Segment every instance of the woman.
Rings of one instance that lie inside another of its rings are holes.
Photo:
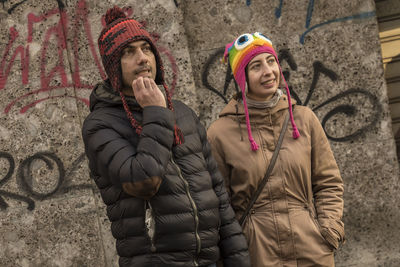
[[[259,33],[241,35],[232,43],[226,46],[224,59],[228,58],[236,81],[242,91],[233,98],[221,112],[218,119],[209,127],[208,134],[214,156],[225,179],[225,183],[231,196],[231,201],[238,219],[242,216],[265,174],[274,151],[286,116],[289,116],[291,123],[284,134],[282,145],[270,177],[245,220],[243,229],[248,241],[253,267],[270,266],[334,266],[334,251],[344,239],[344,228],[341,220],[343,211],[343,182],[328,141],[319,120],[309,108],[295,105],[295,101],[291,101],[290,94],[275,52],[269,39]],[[286,90],[286,95],[278,88],[283,84]]]

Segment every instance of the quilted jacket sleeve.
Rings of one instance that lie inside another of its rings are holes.
[[[161,178],[164,172],[170,156],[173,139],[173,133],[174,117],[172,111],[162,107],[152,106],[143,108],[142,134],[138,137],[137,146],[125,137],[121,136],[120,132],[116,130],[115,122],[109,120],[109,116],[110,110],[102,110],[90,116],[85,120],[82,131],[86,154],[89,160],[89,164],[91,171],[109,179],[113,184],[120,184],[126,193],[142,198],[147,199],[153,196],[157,191],[161,183]],[[103,119],[107,116],[108,120]]]
[[[229,191],[230,185],[230,178],[229,180],[230,174],[230,166],[227,165],[224,159],[223,151],[220,147],[218,142],[216,142],[214,136],[211,136],[208,131],[207,133],[208,137],[208,141],[210,145],[211,149],[212,155],[216,162],[219,170],[221,174],[224,179],[225,186],[228,191],[229,196],[231,197],[231,192]]]
[[[309,109],[310,115],[311,138],[312,152],[312,182],[315,205],[318,217],[318,221],[322,228],[322,234],[325,238],[332,246],[333,248],[337,249],[340,243],[344,241],[344,226],[342,221],[343,207],[343,182],[331,148],[323,129],[318,119],[313,112]]]
[[[208,170],[212,178],[214,190],[220,201],[220,206],[219,206],[221,222],[220,233],[220,243],[219,245],[224,266],[235,266],[250,267],[250,260],[248,250],[248,246],[241,227],[235,218],[235,214],[230,204],[229,196],[224,185],[224,180],[219,171],[215,160],[212,155],[210,145],[207,140],[206,132],[204,126],[199,121],[196,115],[194,115],[197,121],[197,126],[203,147],[203,153],[206,160]]]

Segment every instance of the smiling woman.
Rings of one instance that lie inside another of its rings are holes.
[[[229,62],[236,81],[241,90],[227,105],[219,115],[219,119],[212,124],[208,130],[208,138],[220,170],[225,179],[225,185],[231,197],[231,202],[248,241],[252,267],[279,266],[334,266],[334,251],[344,239],[344,228],[341,220],[343,211],[343,182],[325,134],[318,119],[309,108],[292,103],[289,90],[281,70],[277,56],[271,41],[260,33],[242,35],[226,46],[225,57]],[[286,127],[290,118],[292,127]],[[246,127],[248,139],[244,138]],[[278,87],[283,86],[286,94]]]

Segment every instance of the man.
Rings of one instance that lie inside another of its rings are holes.
[[[149,33],[136,21],[127,17],[120,8],[115,7],[107,11],[105,19],[107,24],[98,38],[99,50],[109,79],[95,86],[90,98],[90,112],[83,125],[82,133],[91,174],[101,192],[102,198],[107,207],[107,214],[111,222],[111,231],[116,240],[116,244],[120,266],[214,266],[220,257],[225,266],[250,266],[246,242],[240,226],[235,219],[222,178],[212,157],[205,130],[192,110],[179,101],[172,101],[164,81],[162,61]],[[164,86],[165,97],[156,84]]]

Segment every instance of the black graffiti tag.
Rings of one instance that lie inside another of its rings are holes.
[[[230,84],[234,78],[230,67],[228,63],[227,68],[225,74],[225,79],[223,89],[223,93],[222,93],[217,89],[213,86],[211,84],[208,79],[213,65],[218,64],[220,64],[219,60],[223,57],[224,53],[224,48],[219,48],[211,55],[205,64],[203,69],[202,76],[202,84],[209,90],[215,93],[224,100],[225,103],[229,103],[226,97],[228,88]],[[236,92],[239,92],[238,86],[234,82],[235,86]]]
[[[286,61],[288,64],[291,70],[297,71],[297,65],[293,57],[287,49],[283,49],[279,51],[278,58],[279,62],[281,62]],[[302,104],[301,100],[295,91],[294,91],[292,86],[290,85],[288,85],[289,91],[291,95],[295,100],[296,98],[297,103],[301,105]],[[282,73],[286,81],[289,83],[290,77],[290,71],[284,70],[282,70]]]
[[[315,111],[328,104],[347,96],[355,95],[359,94],[365,96],[374,105],[375,111],[372,116],[372,119],[370,123],[356,130],[352,133],[348,135],[342,137],[338,137],[332,136],[325,130],[327,137],[331,140],[338,142],[342,142],[349,141],[353,139],[362,134],[378,123],[379,116],[382,112],[382,106],[376,96],[365,90],[358,89],[356,88],[347,90],[331,98],[319,105],[312,109]],[[326,124],[331,118],[337,114],[342,113],[348,116],[356,116],[357,110],[354,105],[343,104],[336,107],[329,111],[323,118],[321,123],[324,129],[326,129]]]
[[[50,198],[57,194],[62,194],[77,189],[87,189],[94,188],[92,184],[70,185],[68,183],[67,177],[71,177],[76,170],[80,167],[85,158],[85,154],[83,153],[75,160],[67,170],[65,170],[64,165],[57,155],[51,152],[38,152],[22,161],[17,171],[17,183],[22,191],[24,191],[28,196],[24,196],[3,190],[0,190],[0,210],[6,210],[9,206],[3,197],[5,197],[25,202],[28,210],[34,210],[35,206],[35,200],[41,200]],[[34,169],[35,163],[40,165],[40,162],[44,163],[46,170],[51,171],[52,176],[55,172],[55,177],[49,177],[54,181],[54,186],[46,191],[36,189],[34,183]],[[0,187],[10,180],[15,170],[15,163],[11,154],[4,152],[0,152],[0,159],[6,160],[8,163],[8,167],[7,172],[1,180],[0,178]]]
[[[6,197],[22,201],[27,203],[28,205],[27,209],[29,210],[33,210],[34,208],[34,202],[30,198],[13,193],[8,192],[4,190],[0,190],[0,209],[4,210],[8,208],[8,205],[2,197]],[[0,152],[0,158],[4,159],[8,161],[8,170],[4,177],[0,180],[0,187],[5,184],[8,180],[10,180],[14,171],[15,167],[15,163],[13,158],[11,154],[4,152]]]
[[[17,177],[17,181],[20,182],[22,189],[26,192],[31,196],[37,199],[44,199],[54,194],[60,187],[63,181],[65,176],[65,172],[63,164],[59,158],[54,154],[47,152],[40,152],[29,157],[22,162],[19,167]],[[48,170],[53,170],[55,166],[53,165],[52,160],[57,167],[58,172],[58,176],[56,181],[56,185],[48,192],[42,192],[38,191],[33,188],[33,179],[32,170],[33,162],[43,161],[46,165]]]

